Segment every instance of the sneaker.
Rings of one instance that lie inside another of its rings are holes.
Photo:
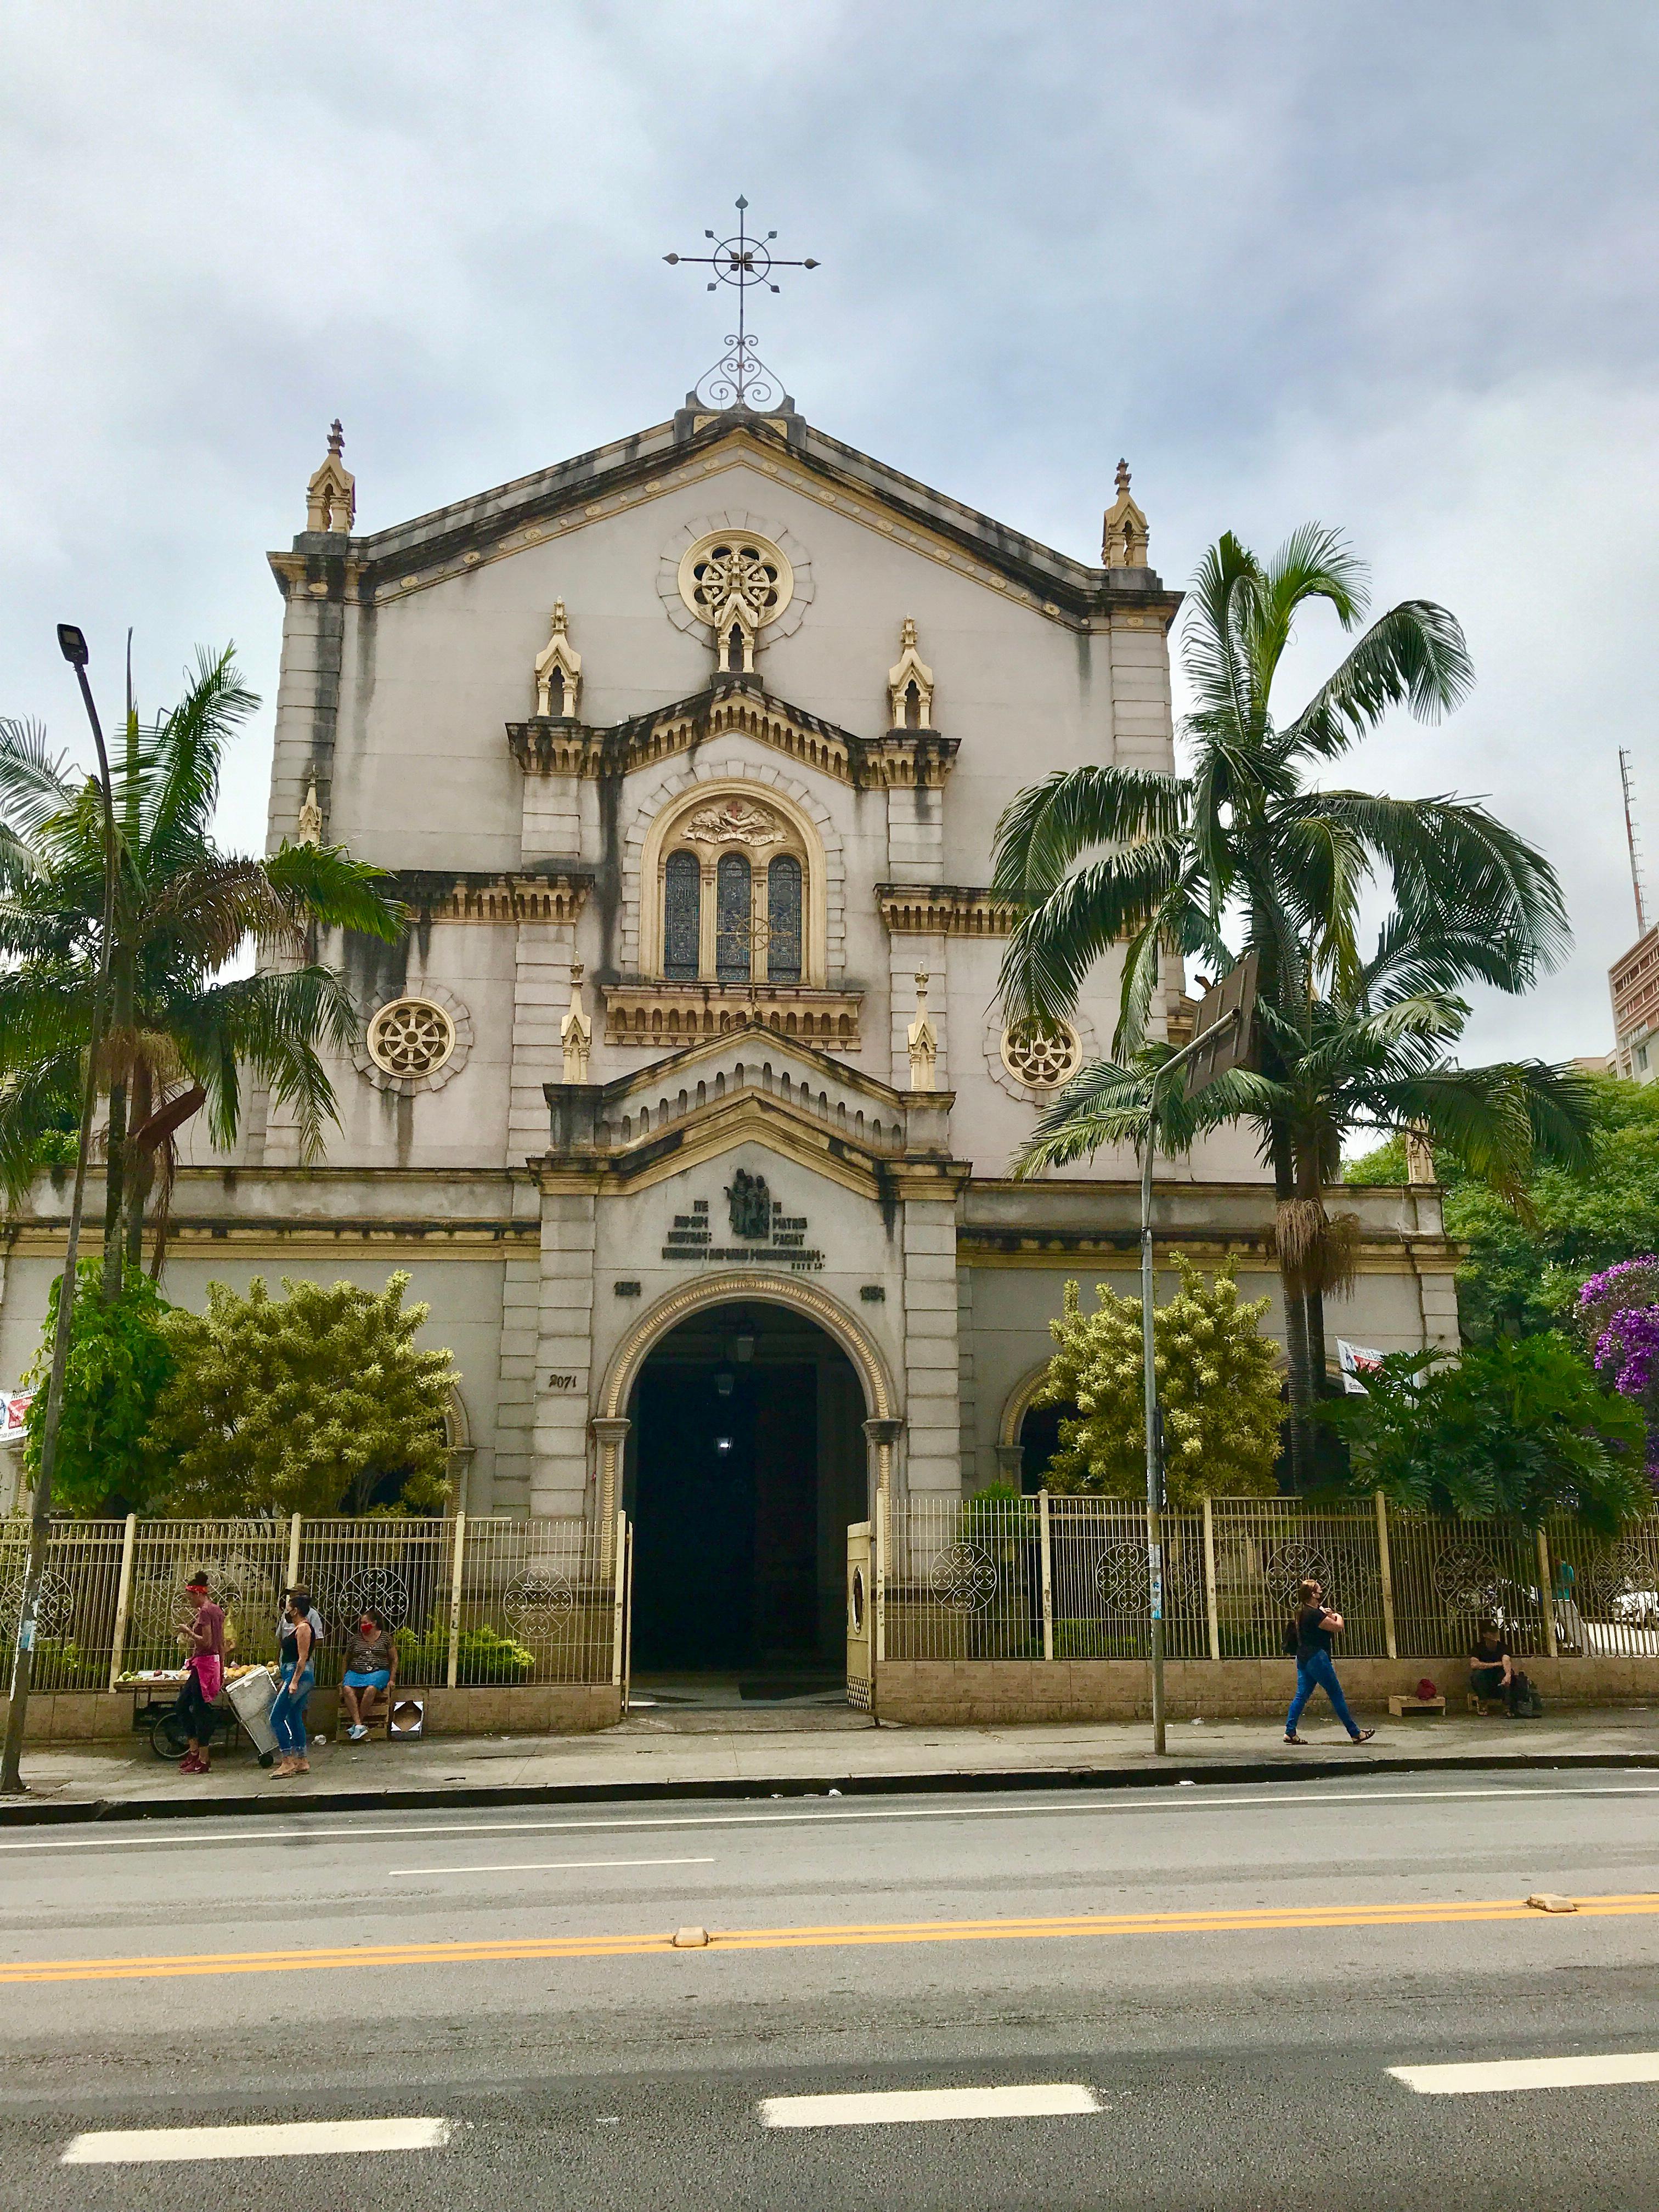
[[[365,1724],[359,1723],[351,1726],[349,1731],[349,1739],[354,1741],[360,1741],[365,1740],[370,1732]]]

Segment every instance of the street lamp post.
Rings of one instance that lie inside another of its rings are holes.
[[[38,1611],[49,1532],[49,1520],[75,1296],[78,1251],[97,1090],[97,1064],[106,1012],[116,872],[116,838],[111,780],[106,745],[86,671],[88,656],[84,634],[74,625],[59,624],[57,635],[64,658],[75,668],[96,746],[105,832],[103,922],[88,1044],[78,1146],[63,1276],[60,1285],[38,1479],[33,1492],[28,1545],[10,1684],[3,1751],[0,1755],[0,1795],[21,1792],[21,1759],[33,1674]]]
[[[1150,1638],[1154,1753],[1161,1757],[1166,1751],[1163,1581],[1163,1436],[1155,1368],[1155,1296],[1152,1208],[1153,1165],[1157,1146],[1160,1098],[1166,1079],[1177,1069],[1187,1068],[1185,1089],[1191,1097],[1221,1073],[1243,1064],[1250,1050],[1256,981],[1256,957],[1252,951],[1200,1002],[1192,1041],[1155,1069],[1151,1079],[1141,1172],[1140,1269]]]

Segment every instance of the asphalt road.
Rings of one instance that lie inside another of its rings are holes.
[[[266,1818],[0,1835],[0,2212],[16,2207],[343,2207],[700,2208],[1188,2206],[1579,2212],[1650,2203],[1659,2182],[1659,2079],[1423,2091],[1389,2069],[1588,2057],[1577,2075],[1659,2071],[1659,1782],[1535,1774],[1046,1795]],[[960,2093],[948,2111],[846,2100],[945,2089]],[[170,2131],[269,2125],[301,2133],[201,2141]],[[1541,1915],[1519,1901],[1541,1890],[1583,1899],[1577,1914]],[[423,2148],[360,2148],[388,2120]],[[712,1931],[708,1948],[672,1949],[664,1936],[684,1926]]]

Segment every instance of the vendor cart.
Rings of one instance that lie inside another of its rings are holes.
[[[275,1688],[268,1667],[240,1666],[227,1669],[223,1691],[207,1713],[208,1739],[203,1748],[232,1744],[246,1735],[263,1766],[270,1766],[276,1754],[276,1744],[266,1718]],[[188,1749],[188,1733],[178,1705],[186,1675],[182,1668],[136,1670],[118,1676],[112,1687],[134,1697],[134,1730],[147,1735],[157,1759],[177,1761]],[[260,1696],[257,1675],[271,1684],[271,1696]]]

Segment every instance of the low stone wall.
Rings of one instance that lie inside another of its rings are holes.
[[[621,1717],[621,1690],[613,1685],[533,1684],[511,1687],[414,1688],[410,1693],[424,1700],[424,1730],[433,1735],[574,1735],[612,1727]],[[59,1691],[37,1693],[30,1698],[26,1738],[32,1742],[75,1742],[133,1738],[133,1698],[122,1692]],[[307,1712],[312,1732],[334,1735],[337,1720],[337,1691],[331,1686],[314,1692]],[[3,1729],[8,1701],[0,1698],[0,1729]]]
[[[887,1661],[878,1668],[874,1709],[880,1719],[922,1724],[1151,1720],[1150,1670],[1143,1661],[969,1662]],[[1284,1717],[1295,1688],[1296,1668],[1291,1659],[1167,1662],[1166,1707],[1170,1719]],[[1524,1660],[1524,1669],[1547,1704],[1606,1707],[1659,1702],[1659,1658],[1596,1657]],[[1412,1692],[1425,1676],[1433,1680],[1452,1712],[1464,1710],[1468,1680],[1467,1659],[1339,1659],[1337,1672],[1355,1711],[1385,1712],[1389,1696]],[[1329,1714],[1322,1693],[1316,1693],[1313,1712]]]

